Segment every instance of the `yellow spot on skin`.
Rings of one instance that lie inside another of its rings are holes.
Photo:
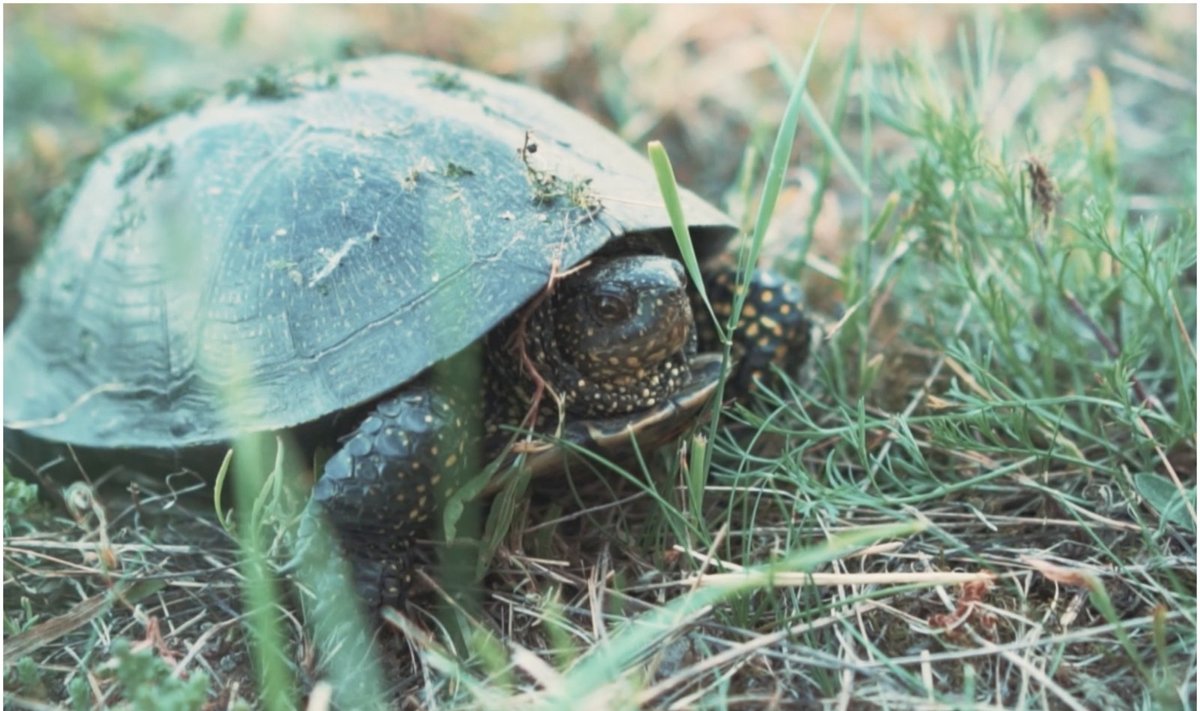
[[[426,491],[427,487],[423,484],[417,484],[416,489],[417,493],[423,493]]]
[[[441,474],[438,474],[433,476],[430,480],[430,485],[435,486],[439,483],[442,477]]]
[[[770,303],[774,298],[774,293],[769,290],[764,290],[760,296],[760,300],[764,303]]]
[[[751,323],[746,330],[746,335],[752,338],[758,335],[759,329],[758,323]]]
[[[416,521],[421,514],[418,509],[412,509],[409,514],[408,519]]]
[[[755,318],[757,315],[757,309],[751,304],[746,304],[743,309],[743,316],[746,318]]]
[[[458,460],[457,454],[452,454],[445,460],[445,467],[449,468],[454,466]]]
[[[791,305],[786,303],[782,303],[778,309],[779,313],[785,315],[791,313]]]
[[[430,450],[430,453],[435,456],[438,454],[438,450],[437,446],[432,446]]]

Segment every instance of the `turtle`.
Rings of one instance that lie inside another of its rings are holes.
[[[4,428],[34,440],[108,451],[177,451],[225,445],[242,435],[329,424],[334,448],[313,488],[307,511],[330,522],[369,609],[402,598],[409,585],[411,545],[468,466],[516,456],[533,469],[561,466],[563,448],[543,443],[514,447],[515,431],[530,431],[603,452],[665,443],[685,429],[711,400],[721,375],[721,357],[680,256],[649,162],[611,131],[538,90],[426,58],[394,55],[363,59],[220,96],[139,129],[106,148],[86,171],[53,236],[23,277],[21,310],[5,334]],[[806,358],[810,335],[799,285],[763,269],[739,287],[721,254],[737,228],[724,213],[690,191],[680,190],[681,205],[718,311],[727,315],[734,288],[746,288],[755,316],[742,333],[730,382],[750,386],[774,364],[792,370]]]

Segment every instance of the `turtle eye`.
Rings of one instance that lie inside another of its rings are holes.
[[[630,306],[626,300],[611,294],[599,294],[592,302],[592,309],[597,318],[604,323],[615,323],[628,318],[631,312]]]

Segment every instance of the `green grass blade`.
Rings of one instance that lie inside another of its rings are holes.
[[[647,146],[648,156],[654,168],[659,187],[670,219],[673,233],[687,272],[708,310],[722,342],[726,340],[726,334],[710,303],[705,287],[700,268],[678,193],[678,185],[667,153],[660,141],[650,141]]]
[[[790,158],[801,111],[807,78],[829,13],[827,8],[819,23],[792,91],[782,120],[777,132],[750,241],[739,251],[738,264],[738,283],[743,288],[748,281],[760,255],[767,230],[777,202]],[[726,333],[730,333],[738,326],[748,290],[744,288],[736,289]],[[721,413],[720,408],[715,408],[708,424],[707,441],[716,442],[717,428]],[[723,359],[723,374],[728,373],[731,361],[731,342],[727,337]],[[725,379],[723,375],[714,398],[719,403],[724,400]],[[709,470],[713,448],[709,447],[704,472]]]
[[[810,208],[803,233],[795,249],[795,255],[789,261],[793,264],[809,263],[807,257],[817,223],[831,182],[832,166],[835,159],[843,166],[848,164],[854,168],[837,140],[832,143],[826,142],[829,149],[822,158],[810,203]],[[832,119],[827,128],[835,136],[841,133],[847,109],[852,77],[859,61],[863,21],[863,6],[856,6],[855,23],[850,43],[845,52],[840,79],[833,103]],[[776,61],[774,65],[778,71],[780,64]]]
[[[744,272],[748,273],[749,266],[756,263],[782,187],[787,168],[789,164],[800,114],[803,108],[808,75],[829,13],[828,8],[820,20],[800,71],[796,78],[783,118],[777,133],[769,164],[748,253]],[[736,324],[740,318],[740,308],[745,298],[738,298],[730,324]]]
[[[834,131],[824,119],[810,95],[805,90],[800,98],[802,111],[807,122],[860,193],[869,194],[870,190],[869,186],[837,139]],[[795,86],[797,80],[788,66],[784,58],[772,48],[772,64],[777,74],[784,83]]]
[[[283,632],[277,612],[280,595],[269,568],[267,546],[263,533],[248,514],[265,485],[266,476],[260,466],[266,461],[271,445],[269,435],[252,434],[238,438],[234,447],[234,482],[240,511],[248,512],[244,519],[238,521],[238,536],[242,554],[240,567],[245,580],[243,594],[247,611],[245,621],[261,689],[261,697],[267,709],[290,709],[295,707],[293,691],[296,684],[284,661],[288,656],[284,653]]]

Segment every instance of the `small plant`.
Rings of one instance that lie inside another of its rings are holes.
[[[121,638],[113,641],[111,648],[112,658],[99,672],[101,679],[115,685],[108,697],[113,703],[108,707],[118,711],[184,711],[203,708],[208,698],[209,682],[207,675],[200,671],[190,673],[186,679],[177,678],[169,664],[149,648],[135,651],[129,640]],[[70,693],[73,707],[78,711],[83,711],[93,707],[93,700],[88,697],[86,680],[79,675],[71,685]]]
[[[41,668],[32,657],[27,656],[19,660],[10,668],[5,676],[5,687],[8,692],[18,694],[25,699],[43,701],[49,698],[46,678]]]
[[[534,192],[533,201],[538,206],[551,206],[563,200],[580,209],[590,216],[602,209],[601,201],[591,188],[591,179],[569,180],[534,165],[531,158],[538,150],[537,144],[533,139],[532,133],[527,131],[522,148],[518,152],[526,168],[526,176]]]
[[[3,502],[4,512],[3,531],[6,538],[13,535],[15,529],[14,524],[22,523],[38,510],[39,505],[38,496],[38,487],[13,475],[5,468],[3,473],[4,493]]]

